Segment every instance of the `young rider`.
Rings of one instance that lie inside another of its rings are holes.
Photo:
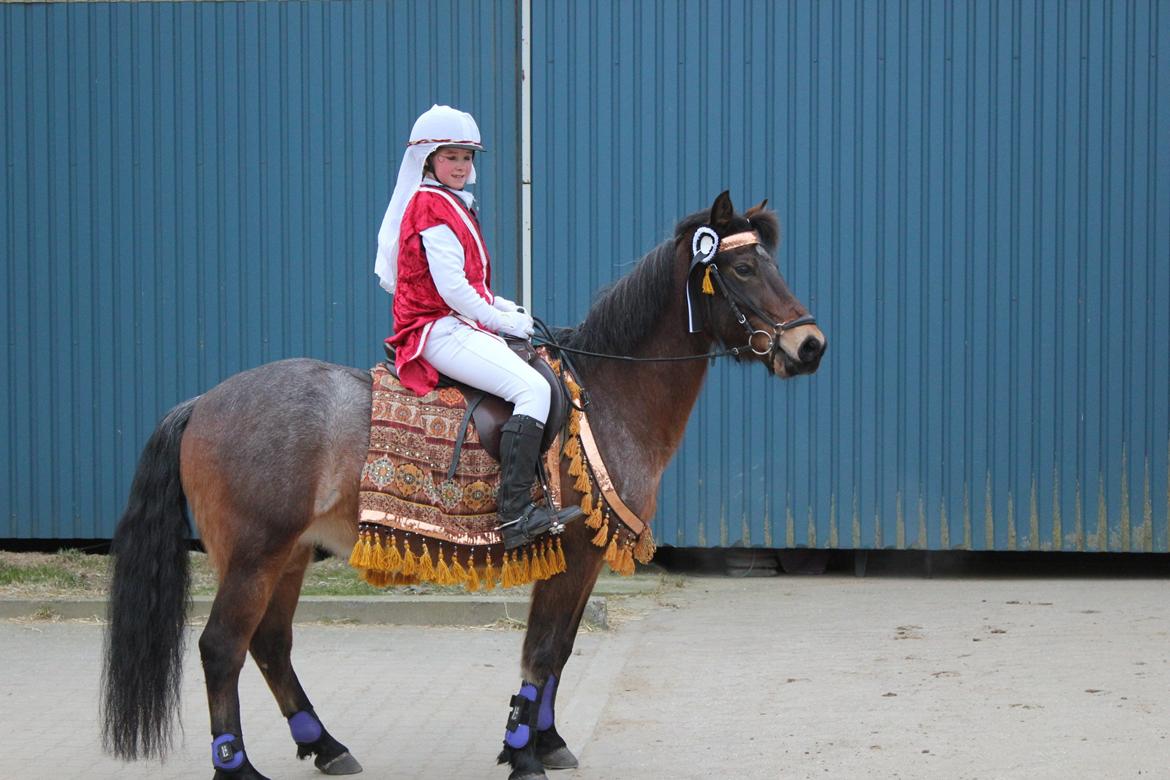
[[[559,517],[547,508],[531,503],[530,496],[550,405],[550,387],[543,377],[509,348],[499,334],[528,339],[533,334],[533,320],[523,308],[491,291],[490,261],[475,211],[475,198],[464,188],[476,181],[475,153],[484,150],[477,124],[470,114],[437,104],[416,119],[400,168],[397,182],[379,233],[375,270],[384,289],[393,294],[394,334],[386,340],[396,349],[396,368],[401,384],[421,395],[434,390],[440,373],[514,403],[514,413],[500,431],[501,479],[497,497],[500,527],[506,549],[512,549],[543,533]]]

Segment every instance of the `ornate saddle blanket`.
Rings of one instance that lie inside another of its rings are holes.
[[[559,538],[545,537],[505,554],[497,528],[496,496],[499,480],[499,465],[482,440],[477,425],[468,423],[457,461],[452,460],[468,406],[464,393],[455,387],[440,387],[423,397],[402,386],[386,364],[372,368],[372,414],[368,457],[361,475],[359,498],[359,540],[349,560],[367,582],[377,586],[431,582],[444,585],[462,585],[470,590],[522,584],[551,577],[566,568]],[[547,457],[551,462],[550,474],[558,471],[559,447],[552,447]]]

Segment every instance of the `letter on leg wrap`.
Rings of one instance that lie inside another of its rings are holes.
[[[538,695],[537,687],[533,684],[524,681],[517,696],[512,697],[511,704],[511,710],[505,734],[505,744],[514,749],[522,749],[529,743],[531,736],[532,707],[536,703]]]
[[[538,731],[546,731],[552,727],[554,723],[554,712],[553,701],[557,680],[556,675],[549,675],[542,692],[537,724]]]
[[[293,739],[299,744],[310,744],[316,742],[321,736],[323,728],[315,713],[310,711],[300,711],[287,719]]]
[[[212,747],[213,766],[227,771],[232,771],[239,768],[245,760],[245,754],[242,743],[234,734],[223,734],[213,740]]]

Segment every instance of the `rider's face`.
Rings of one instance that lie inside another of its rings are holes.
[[[464,188],[474,160],[474,152],[470,150],[452,147],[440,147],[432,156],[431,163],[435,178],[442,184],[453,189],[460,190]]]

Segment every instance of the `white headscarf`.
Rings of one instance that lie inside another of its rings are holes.
[[[402,218],[409,202],[421,184],[425,161],[437,148],[448,146],[483,151],[479,129],[472,115],[447,106],[435,104],[415,121],[399,171],[398,179],[378,234],[378,247],[374,269],[384,289],[393,294],[396,285],[399,236]],[[476,177],[473,164],[466,180],[466,184],[474,184]]]

